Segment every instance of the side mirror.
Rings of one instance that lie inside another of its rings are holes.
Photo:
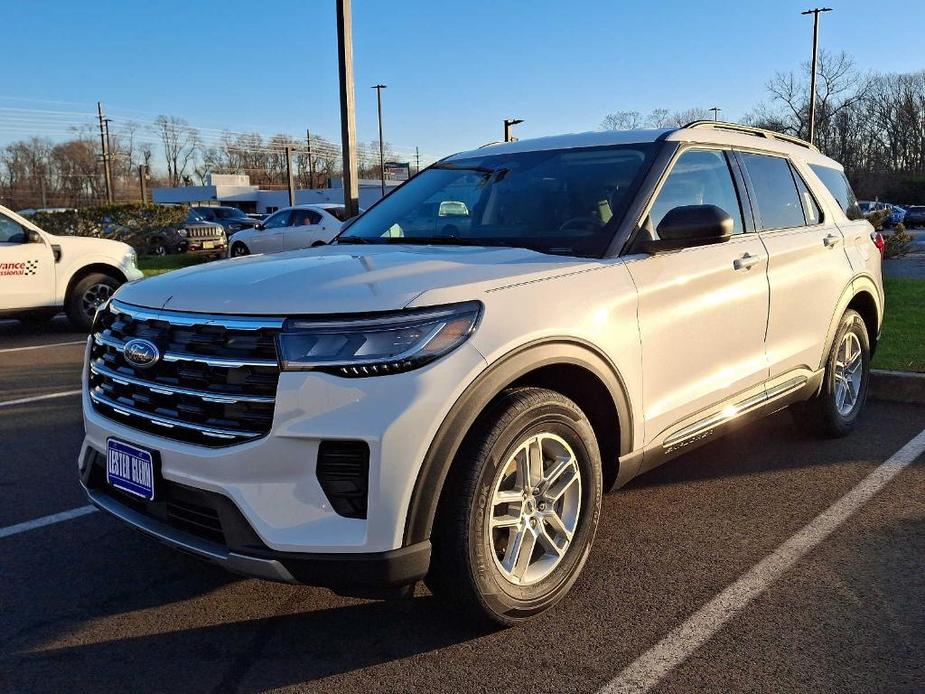
[[[642,250],[651,254],[728,241],[732,235],[734,223],[730,215],[716,205],[691,205],[672,208],[663,218],[656,229],[659,238],[655,240],[648,239],[642,242]]]
[[[31,229],[27,231],[26,242],[31,243],[43,243],[43,239],[39,233]]]
[[[254,225],[254,229],[260,231],[264,230],[266,226],[262,223],[258,223]]]

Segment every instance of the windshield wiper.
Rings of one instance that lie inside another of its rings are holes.
[[[380,239],[388,243],[416,245],[442,245],[514,247],[521,247],[516,244],[500,239],[478,238],[472,238],[453,236],[413,236],[409,237],[400,237],[386,238]]]
[[[369,239],[361,237],[355,236],[343,236],[335,238],[335,245],[346,244],[368,244],[372,242]]]

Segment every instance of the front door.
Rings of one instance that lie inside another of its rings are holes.
[[[282,235],[282,250],[291,250],[309,247],[320,239],[323,235],[321,225],[322,217],[315,209],[293,209],[289,225]]]
[[[283,236],[288,227],[292,210],[286,209],[273,214],[265,220],[260,229],[256,229],[248,244],[252,253],[274,253],[283,250]]]
[[[29,231],[13,219],[0,214],[0,310],[53,306],[55,298],[55,261],[53,251],[40,235],[35,234],[31,241]]]
[[[668,211],[678,206],[712,204],[724,209],[734,220],[734,232],[730,241],[638,258],[627,257],[627,267],[638,289],[638,319],[642,351],[643,401],[646,444],[654,441],[683,421],[686,425],[703,411],[745,391],[762,389],[768,373],[764,341],[770,300],[766,275],[768,256],[759,237],[745,228],[741,205],[731,170],[731,153],[716,149],[688,148],[679,155],[652,204],[645,226],[657,238],[658,224]]]

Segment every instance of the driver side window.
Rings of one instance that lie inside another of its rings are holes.
[[[291,211],[282,211],[268,218],[264,224],[264,228],[269,229],[284,227],[289,225],[289,219],[291,215]]]
[[[665,181],[654,202],[649,215],[652,230],[657,232],[658,226],[666,214],[675,207],[694,205],[714,205],[722,209],[732,217],[734,225],[732,234],[742,234],[744,229],[740,204],[725,152],[718,150],[690,149],[681,154]]]
[[[0,243],[25,243],[27,239],[27,235],[21,225],[14,221],[0,214]]]

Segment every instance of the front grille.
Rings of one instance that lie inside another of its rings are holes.
[[[207,239],[217,239],[222,237],[223,230],[211,227],[195,226],[186,227],[188,238]]]
[[[223,317],[142,309],[114,301],[98,317],[94,327],[89,367],[89,393],[95,410],[111,419],[166,438],[214,447],[236,444],[266,435],[272,426],[279,371],[275,340],[282,324],[281,319]],[[123,345],[135,338],[142,338],[156,345],[162,357],[154,365],[144,369],[133,366],[123,355]]]

